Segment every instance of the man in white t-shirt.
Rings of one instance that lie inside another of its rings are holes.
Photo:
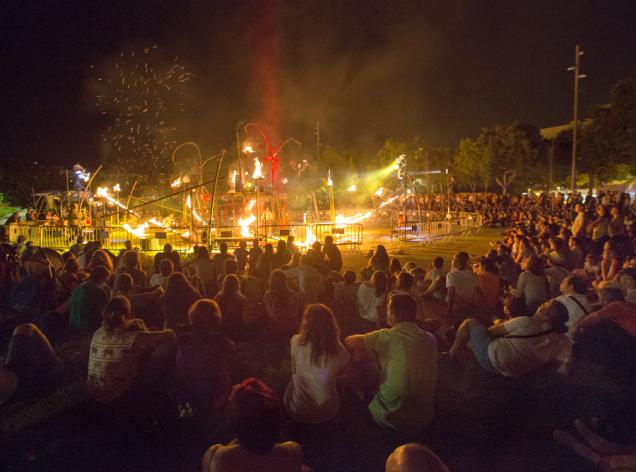
[[[488,328],[477,319],[467,319],[460,327],[449,353],[453,357],[457,356],[465,347],[469,346],[480,366],[487,372],[496,373],[509,377],[518,378],[540,367],[554,362],[562,373],[569,362],[572,354],[572,342],[564,334],[567,330],[566,324],[568,317],[567,309],[559,302],[551,300],[540,306],[532,317],[520,316]]]
[[[455,318],[462,318],[467,314],[466,311],[471,305],[476,291],[479,285],[479,279],[477,275],[473,273],[468,265],[469,255],[465,252],[459,252],[453,258],[451,271],[446,275],[447,299],[447,316]]]
[[[568,311],[569,318],[566,324],[569,330],[565,333],[571,340],[571,331],[573,326],[582,318],[594,310],[588,301],[585,294],[586,290],[585,281],[579,277],[569,276],[564,279],[560,286],[561,295],[555,299],[563,304]]]

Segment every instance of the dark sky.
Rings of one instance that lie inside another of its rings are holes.
[[[271,129],[279,126],[279,139],[294,137],[303,142],[307,154],[314,149],[312,133],[316,122],[320,120],[323,144],[374,153],[386,137],[408,140],[420,135],[429,146],[454,145],[460,137],[475,135],[481,127],[517,120],[542,127],[562,123],[571,117],[572,75],[565,70],[572,63],[576,42],[583,46],[582,69],[589,76],[584,82],[583,108],[606,100],[613,82],[636,73],[636,0],[535,0],[355,1],[283,0],[217,1],[99,1],[5,0],[0,6],[2,65],[0,75],[3,90],[0,109],[2,138],[0,158],[51,163],[96,162],[103,158],[100,137],[106,125],[90,97],[91,65],[107,64],[119,51],[157,44],[159,56],[178,59],[195,76],[187,85],[186,116],[182,117],[181,137],[196,140],[210,155],[222,146],[230,146],[237,121],[268,121]]]

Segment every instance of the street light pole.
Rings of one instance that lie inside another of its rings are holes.
[[[580,45],[576,45],[575,52],[575,64],[567,69],[574,72],[573,122],[573,140],[572,147],[571,170],[571,189],[573,193],[576,189],[576,165],[577,149],[578,127],[578,111],[579,89],[579,79],[587,77],[583,74],[580,74],[580,56],[583,55],[583,51],[581,50]]]

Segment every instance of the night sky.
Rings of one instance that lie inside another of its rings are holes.
[[[121,51],[157,45],[156,55],[171,61],[175,56],[193,75],[185,100],[186,115],[180,118],[179,138],[195,140],[210,154],[230,145],[238,122],[263,121],[280,140],[291,136],[303,142],[304,152],[313,153],[313,127],[320,121],[323,144],[374,154],[387,136],[406,141],[418,135],[430,146],[453,146],[460,137],[476,135],[481,127],[518,120],[541,127],[563,123],[571,118],[572,74],[565,70],[572,64],[576,42],[583,46],[582,72],[589,76],[583,83],[582,108],[606,101],[611,86],[620,79],[636,73],[636,0],[498,1],[456,0],[438,1],[254,1],[49,1],[7,0],[0,5],[2,63],[0,78],[2,85],[1,117],[2,143],[0,158],[66,165],[78,161],[89,164],[102,160],[101,134],[108,124],[100,117],[91,94],[91,65],[109,64]]]

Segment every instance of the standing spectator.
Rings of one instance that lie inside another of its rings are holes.
[[[91,333],[100,325],[102,312],[108,301],[108,295],[104,285],[112,273],[105,266],[97,266],[92,271],[87,281],[80,284],[74,288],[71,294],[69,324],[72,329],[84,333]]]
[[[175,273],[176,272],[181,272],[182,268],[181,259],[179,253],[173,250],[172,245],[168,243],[166,243],[162,252],[156,254],[154,260],[154,272],[157,273],[159,272],[159,267],[161,260],[166,259],[170,259],[173,263]]]
[[[203,472],[263,471],[296,472],[303,470],[301,446],[295,442],[276,443],[281,423],[279,400],[269,386],[253,377],[232,388],[229,407],[229,422],[237,438],[227,445],[215,444],[207,450],[203,458]]]
[[[323,256],[326,260],[327,265],[333,270],[339,272],[341,269],[343,264],[342,260],[342,256],[340,251],[333,241],[333,237],[330,235],[325,237],[325,243],[323,247],[322,252]]]
[[[222,316],[222,320],[219,330],[233,340],[237,340],[243,336],[245,331],[245,327],[246,299],[240,290],[240,283],[238,277],[233,274],[225,276],[221,289],[214,299],[218,304],[221,310]]]
[[[287,279],[283,271],[278,269],[271,272],[269,283],[269,289],[265,294],[263,299],[273,332],[276,334],[287,338],[297,331],[299,323],[299,314],[302,306],[300,294],[288,288]]]
[[[177,333],[189,330],[188,311],[191,305],[201,297],[200,293],[195,289],[181,272],[175,272],[169,276],[164,297],[162,303],[164,318],[164,327],[172,329]]]
[[[365,335],[354,335],[346,338],[345,343],[357,362],[365,360],[370,355],[375,357],[379,363],[381,383],[377,392],[369,405],[369,409],[377,423],[404,433],[417,433],[426,428],[434,417],[434,398],[437,379],[437,344],[433,335],[419,328],[415,322],[417,313],[417,305],[411,295],[398,294],[391,297],[388,307],[388,321],[392,328],[374,331]]]
[[[447,299],[447,316],[451,318],[460,319],[466,316],[468,310],[472,306],[476,291],[479,285],[479,279],[471,270],[468,264],[469,260],[469,255],[465,252],[459,252],[453,258],[451,271],[446,275]]]
[[[238,266],[238,274],[245,274],[245,268],[247,264],[248,258],[247,242],[244,240],[239,240],[239,247],[234,250],[234,255],[236,259]]]
[[[192,332],[181,334],[177,340],[176,375],[177,379],[177,397],[180,404],[188,403],[192,409],[195,416],[199,415],[206,420],[213,409],[220,407],[224,404],[230,392],[230,368],[235,348],[234,343],[217,331],[223,318],[218,305],[214,300],[202,299],[194,303],[190,308],[188,314],[192,328]]]

